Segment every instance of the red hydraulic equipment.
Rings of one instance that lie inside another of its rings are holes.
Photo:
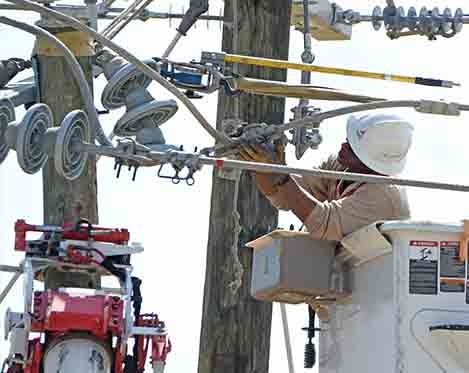
[[[140,314],[142,299],[140,291],[141,280],[131,275],[130,255],[144,251],[138,244],[129,244],[130,235],[127,229],[114,229],[93,226],[83,219],[76,225],[57,226],[28,224],[23,220],[18,220],[15,225],[15,250],[25,252],[25,259],[20,267],[24,278],[24,312],[13,312],[8,310],[5,319],[5,337],[10,337],[10,353],[3,365],[1,373],[67,373],[72,371],[83,373],[143,373],[148,356],[153,373],[163,373],[168,355],[171,349],[165,325],[156,314]],[[96,276],[114,276],[120,285],[115,288],[103,288],[94,280]],[[47,271],[58,271],[53,288],[39,274]],[[29,241],[26,236],[31,232],[40,232],[42,237]],[[34,280],[44,281],[44,289],[34,290]],[[132,350],[126,348],[130,339],[134,340]],[[66,280],[61,284],[61,275]],[[81,279],[73,286],[75,279]]]

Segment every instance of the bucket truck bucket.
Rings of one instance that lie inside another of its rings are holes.
[[[271,301],[293,304],[303,303],[309,298],[328,295],[331,288],[331,274],[337,241],[324,241],[311,239],[309,233],[277,230],[246,244],[253,249],[251,295],[258,300]]]

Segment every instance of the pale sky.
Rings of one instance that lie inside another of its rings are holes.
[[[132,240],[143,243],[146,252],[133,257],[134,273],[143,279],[143,312],[156,312],[167,324],[174,349],[168,359],[167,372],[195,372],[197,366],[211,191],[211,168],[205,168],[195,176],[196,183],[192,188],[156,178],[156,169],[140,170],[136,182],[130,182],[131,175],[123,172],[119,180],[115,180],[112,159],[101,159],[98,168],[99,215],[101,225],[130,229]],[[469,34],[466,29],[451,39],[440,38],[432,43],[421,36],[390,41],[383,31],[375,32],[370,23],[354,26],[351,42],[313,42],[313,52],[317,56],[314,64],[458,81],[463,86],[450,89],[416,86],[408,84],[317,74],[313,74],[312,83],[390,99],[438,99],[469,104],[469,80],[464,52]],[[469,113],[453,118],[420,114],[410,109],[392,110],[411,120],[415,127],[413,146],[403,177],[451,183],[469,184],[469,176],[466,172],[469,156],[466,148]],[[13,223],[21,217],[32,223],[42,223],[42,180],[40,172],[34,176],[23,174],[17,163],[15,153],[11,152],[8,158],[0,167],[0,190],[1,264],[17,265],[22,256],[13,251]],[[469,194],[408,188],[413,219],[441,222],[457,222],[467,217]],[[174,34],[178,21],[173,21],[171,30],[167,21],[150,20],[145,23],[135,22],[114,40],[142,59],[162,54]],[[162,126],[168,143],[183,144],[186,149],[211,145],[212,141],[183,106],[179,105],[180,110],[173,119]],[[204,21],[179,43],[171,57],[183,61],[200,58],[201,50],[220,51],[222,30],[213,22],[208,30]],[[292,146],[288,155],[290,164],[308,168],[338,149],[345,136],[345,116],[325,121],[321,126],[324,141],[319,150],[310,150],[299,162],[294,159]],[[29,58],[34,40],[29,34],[0,25],[0,59],[14,57]],[[307,372],[303,368],[303,350],[307,334],[300,329],[307,325],[306,306],[287,306],[289,318],[296,372]],[[279,307],[275,304],[272,329],[270,373],[283,373],[288,369],[283,341]],[[464,1],[417,1],[400,1],[406,9],[410,6],[443,9],[447,6],[454,10],[465,5]],[[211,123],[215,125],[217,94],[193,102]],[[22,307],[21,286],[20,282],[0,307],[1,321],[7,306],[18,312]],[[302,34],[292,29],[289,60],[299,62],[303,48]],[[370,14],[375,5],[384,6],[384,2],[349,1],[338,4]],[[114,123],[123,113],[123,108],[101,117],[107,132],[111,131]],[[102,108],[100,96],[106,80],[102,75],[94,85],[97,108]],[[154,82],[149,89],[155,98],[168,99],[173,97]],[[291,223],[297,224],[297,219],[291,213],[281,213],[280,225],[286,227]],[[32,22],[36,19],[35,15],[2,11],[5,15]],[[158,0],[151,9],[168,12],[169,0]],[[315,103],[324,110],[340,107],[349,103]],[[0,360],[7,356],[8,343],[0,339]],[[223,2],[211,0],[211,14],[218,14]],[[289,82],[298,83],[301,75],[291,70],[288,74]],[[286,121],[290,116],[290,109],[298,100],[287,100]],[[172,1],[174,11],[190,1]],[[0,274],[0,289],[11,275]],[[22,117],[24,110],[17,108],[17,119]]]

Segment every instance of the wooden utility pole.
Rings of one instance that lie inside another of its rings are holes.
[[[250,296],[252,252],[244,244],[277,228],[278,213],[257,189],[253,176],[246,172],[237,179],[235,174],[227,175],[214,171],[213,177],[209,234],[198,373],[268,373],[272,304],[256,301]],[[291,0],[225,0],[225,26],[223,32],[222,48],[224,52],[288,60]],[[217,118],[217,126],[220,131],[223,119],[238,117],[245,122],[254,123],[264,122],[273,124],[284,122],[285,99],[243,94],[239,97],[237,106],[233,97],[228,97],[220,91]],[[286,72],[282,70],[272,70],[249,66],[239,66],[239,74],[249,77],[282,81],[286,81]],[[237,25],[238,35],[234,29]]]
[[[73,181],[67,181],[55,171],[53,160],[49,160],[43,168],[43,180],[44,224],[53,224],[74,223],[78,217],[88,218],[91,223],[98,223],[96,167],[95,157],[89,157],[86,168],[82,176]],[[33,53],[38,64],[40,101],[48,105],[52,110],[55,126],[59,126],[64,117],[72,110],[84,108],[79,89],[61,52],[52,46],[45,39],[37,38]],[[73,29],[61,26],[55,26],[45,23],[43,27],[60,39],[72,52],[76,57],[82,68],[91,89],[93,84],[92,69],[92,57],[94,53],[92,46],[92,40],[86,35]],[[86,287],[93,286],[86,277],[80,278],[78,274],[47,272],[46,277],[46,287],[54,287],[57,282]],[[94,129],[90,129],[94,139]],[[47,22],[42,18],[40,22]]]

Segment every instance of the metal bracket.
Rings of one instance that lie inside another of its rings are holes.
[[[185,166],[180,167],[179,165],[171,164],[175,173],[173,176],[167,175],[163,175],[162,172],[163,168],[166,164],[162,164],[159,168],[157,174],[158,177],[165,179],[171,179],[172,183],[175,184],[179,184],[181,180],[182,181],[186,181],[186,185],[190,186],[194,185],[195,181],[193,177],[193,175],[194,171],[192,169],[188,168],[187,174],[181,178],[180,173],[185,167]]]
[[[225,64],[225,56],[226,54],[222,52],[213,52],[203,51],[201,55],[201,62],[204,63],[210,63],[224,68]]]
[[[88,242],[76,240],[64,240],[60,243],[60,247],[64,249],[70,246],[78,248],[86,246],[86,249],[96,249],[106,257],[111,256],[115,256],[130,255],[142,252],[144,251],[144,247],[133,244],[129,245],[121,245],[112,243],[108,243],[88,241]]]
[[[241,92],[235,89],[231,86],[230,81],[233,77],[227,77],[223,75],[223,67],[217,63],[200,62],[180,63],[154,57],[153,59],[160,64],[159,69],[160,74],[179,88],[186,89],[190,92],[195,91],[208,94],[215,92],[221,87],[224,88],[225,94],[232,96],[239,94]],[[200,98],[200,96],[188,96],[191,98]]]
[[[322,136],[320,135],[319,128],[308,128],[303,127],[297,128],[288,131],[293,135],[290,143],[295,146],[295,155],[298,160],[300,160],[308,148],[317,149],[322,142]],[[312,106],[302,106],[300,105],[291,109],[291,111],[295,113],[295,118],[306,118],[320,111],[320,109],[316,107]],[[319,127],[319,123],[315,126]]]
[[[131,336],[135,335],[139,335],[160,336],[166,336],[168,331],[164,328],[158,327],[159,328],[147,327],[141,327],[133,326],[131,330]]]

